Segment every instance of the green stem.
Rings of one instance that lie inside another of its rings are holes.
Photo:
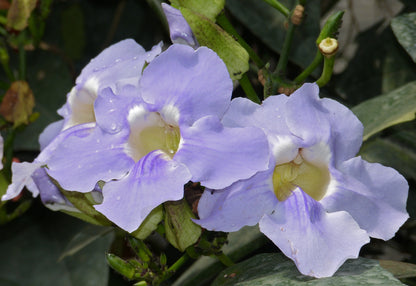
[[[294,83],[297,84],[303,83],[308,76],[319,66],[323,59],[323,57],[320,51],[318,50],[315,56],[315,57],[309,66],[300,74],[294,79]]]
[[[229,267],[235,264],[229,257],[222,252],[221,253],[216,255],[216,256],[225,266]]]
[[[289,55],[290,50],[293,39],[294,33],[296,26],[291,22],[289,22],[289,26],[287,31],[282,50],[276,69],[274,73],[274,74],[278,75],[280,74],[284,74],[285,72],[288,61]]]
[[[229,21],[227,17],[225,16],[224,12],[223,12],[218,15],[218,16],[216,20],[219,25],[228,33],[237,39],[238,43],[245,48],[245,49],[248,53],[250,57],[256,65],[260,68],[264,66],[263,62],[260,58],[254,51],[244,40],[238,33]]]
[[[239,81],[239,82],[247,97],[248,98],[252,101],[256,103],[260,103],[261,102],[250,82],[248,78],[247,74],[244,74],[240,80]]]
[[[172,266],[168,268],[168,273],[173,273],[177,271],[186,261],[188,261],[190,257],[188,257],[190,256],[186,253],[178,259]]]
[[[286,17],[288,17],[290,13],[289,9],[287,8],[282,4],[276,0],[263,0],[271,6],[278,10],[280,12]]]
[[[333,69],[335,58],[334,56],[330,57],[325,57],[324,60],[324,66],[323,71],[321,77],[315,82],[317,83],[319,87],[325,86],[329,81],[331,78],[333,71]]]

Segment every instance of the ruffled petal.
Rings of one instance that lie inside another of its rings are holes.
[[[120,131],[123,127],[128,125],[127,121],[128,109],[130,105],[134,102],[140,102],[139,90],[131,85],[127,85],[120,89],[117,95],[116,95],[111,88],[106,88],[101,91],[99,95],[94,104],[95,116],[97,124],[98,125],[107,132],[112,133],[116,133]]]
[[[39,194],[39,190],[33,181],[32,175],[37,169],[41,167],[42,163],[38,162],[28,163],[30,162],[21,162],[23,163],[12,162],[12,183],[8,187],[6,193],[1,197],[2,201],[4,201],[12,199],[19,195],[22,190],[26,186],[28,190],[32,193],[33,197],[35,197]]]
[[[169,106],[173,106],[180,111],[179,123],[190,125],[198,119],[207,115],[216,115],[221,118],[229,104],[233,87],[226,66],[218,56],[211,50],[205,47],[198,48],[196,51],[187,45],[174,44],[150,63],[143,72],[142,78],[140,80],[140,86],[143,100],[150,104],[154,104],[160,110]]]
[[[194,220],[194,222],[209,230],[229,232],[238,230],[244,226],[251,226],[257,224],[263,215],[272,211],[278,202],[273,192],[271,172],[273,171],[273,167],[271,170],[259,173],[249,179],[239,181],[227,188],[222,190],[214,190],[206,189],[200,199],[198,205],[198,214],[201,220]]]
[[[369,242],[369,238],[367,234],[364,230],[360,229],[358,225],[347,212],[326,213],[322,206],[298,188],[297,188],[287,200],[278,204],[274,213],[270,215],[266,215],[260,221],[259,225],[261,231],[279,247],[284,254],[294,261],[297,267],[302,274],[316,277],[325,277],[332,276],[339,267],[349,258],[358,258],[360,247]]]
[[[372,164],[365,161],[357,157],[344,162],[340,167],[340,171],[345,175],[339,179],[337,190],[322,200],[322,203],[326,210],[331,212],[342,211],[346,211],[355,219],[362,229],[366,230],[371,237],[387,240],[393,237],[395,233],[399,228],[409,217],[406,209],[406,203],[409,187],[407,181],[395,170],[376,163]]]
[[[44,168],[38,168],[32,175],[33,180],[39,190],[40,197],[44,205],[54,211],[63,210],[74,212],[79,212],[79,210],[74,207],[68,200],[59,190],[49,177],[46,172]]]
[[[56,180],[62,188],[72,191],[85,192],[89,192],[93,190],[98,181],[108,181],[114,179],[119,179],[127,174],[134,164],[134,160],[124,152],[124,145],[128,137],[128,131],[124,130],[116,134],[107,134],[98,127],[88,130],[83,134],[68,137],[62,144],[58,146],[54,153],[47,163],[47,173]]]
[[[137,229],[152,210],[162,203],[171,200],[180,200],[183,196],[184,188],[184,184],[190,180],[191,176],[189,172],[185,166],[171,159],[164,153],[160,151],[154,151],[147,155],[138,162],[127,176],[120,180],[107,183],[103,189],[104,202],[94,207],[103,214],[110,220],[126,231],[131,232]]]
[[[321,101],[319,98],[319,87],[315,84],[305,83],[302,87],[295,91],[289,98],[284,108],[286,122],[292,134],[302,139],[304,148],[313,145],[319,142],[324,142],[328,144],[331,133],[331,129],[330,122]]]
[[[218,119],[213,116],[207,116],[197,121],[193,126],[181,128],[181,134],[182,138],[177,152],[174,158],[187,166],[192,174],[192,181],[199,182],[204,186],[209,188],[216,189],[224,188],[241,179],[247,179],[259,171],[263,171],[268,168],[269,154],[268,143],[266,137],[261,129],[253,127],[239,128],[224,128]]]
[[[337,165],[342,162],[355,156],[359,152],[363,137],[363,125],[350,109],[339,103],[331,99],[325,98],[321,100],[322,104],[327,110],[328,115],[331,125],[331,143],[333,151],[332,155],[336,166]]]
[[[172,43],[185,44],[195,48],[199,46],[197,41],[189,25],[179,10],[174,8],[166,3],[162,3],[162,7],[167,20],[169,26],[170,36]]]

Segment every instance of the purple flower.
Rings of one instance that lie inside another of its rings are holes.
[[[260,172],[246,180],[242,180],[226,188],[218,190],[206,190],[200,199],[198,209],[200,220],[195,222],[210,230],[225,231],[235,231],[243,226],[259,224],[260,230],[276,244],[284,254],[293,260],[302,274],[318,277],[332,276],[346,259],[358,257],[360,248],[369,241],[369,236],[386,240],[391,238],[408,217],[406,206],[408,187],[406,180],[395,170],[378,164],[371,164],[355,156],[361,146],[363,126],[349,109],[332,99],[319,99],[319,90],[317,84],[305,84],[289,97],[284,95],[270,96],[261,106],[241,98],[234,99],[223,119],[224,125],[232,127],[253,126],[263,128],[268,138],[271,152],[268,171]]]
[[[117,89],[126,84],[137,86],[145,63],[150,61],[161,52],[161,44],[154,47],[151,51],[147,52],[133,40],[127,39],[113,45],[103,51],[84,68],[76,81],[76,85],[67,96],[67,103],[57,112],[64,118],[47,126],[40,136],[39,140],[41,148],[41,154],[32,162],[12,163],[12,183],[8,188],[6,194],[2,196],[2,200],[9,200],[17,196],[25,186],[35,198],[40,192],[41,197],[47,197],[46,205],[55,209],[67,199],[55,189],[52,183],[43,183],[41,188],[37,186],[42,180],[38,179],[34,181],[34,176],[41,176],[46,180],[48,176],[42,176],[43,172],[37,170],[46,164],[59,145],[69,136],[82,136],[96,125],[94,105],[99,93],[106,88]],[[109,126],[111,132],[117,132],[117,126]],[[50,199],[56,198],[55,203]]]
[[[200,47],[189,25],[186,20],[181,13],[180,10],[174,8],[166,3],[161,4],[169,26],[170,36],[172,43],[186,44],[194,48]]]
[[[233,86],[226,67],[219,57],[210,49],[203,47],[196,50],[184,45],[174,44],[150,63],[144,70],[138,86],[127,84],[116,89],[106,88],[100,91],[94,105],[96,124],[78,134],[65,138],[47,162],[47,172],[67,191],[90,192],[98,181],[106,182],[103,188],[103,203],[94,207],[116,224],[125,230],[131,232],[137,229],[152,209],[169,200],[178,200],[182,198],[184,184],[191,180],[211,188],[224,188],[241,179],[247,179],[259,171],[267,169],[268,161],[268,143],[263,131],[255,127],[233,128],[225,128],[220,121],[229,105]]]

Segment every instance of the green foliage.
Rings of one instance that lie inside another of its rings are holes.
[[[168,202],[164,203],[165,215],[165,224],[166,238],[174,247],[183,252],[188,247],[196,242],[199,238],[201,234],[201,227],[195,224],[191,219],[195,218],[189,206],[185,200],[177,201]]]
[[[225,5],[225,0],[197,1],[199,0],[170,0],[170,1],[173,6],[178,8],[181,7],[189,9],[195,12],[203,15],[210,19],[210,20],[215,21],[216,16],[222,11]]]
[[[396,37],[399,42],[407,52],[415,63],[416,61],[416,13],[408,13],[410,14],[405,14],[392,19],[391,26]]]
[[[368,139],[372,135],[386,128],[394,125],[400,123],[412,120],[415,118],[416,108],[416,82],[413,82],[393,91],[366,101],[353,108],[352,110],[364,125],[364,140]]]
[[[392,274],[380,267],[377,261],[362,258],[347,261],[338,271],[333,277],[317,279],[310,277],[301,275],[294,265],[294,263],[282,254],[276,254],[271,253],[267,254],[260,254],[236,265],[232,266],[221,272],[211,286],[230,285],[251,286],[274,285],[317,285],[321,286],[328,285],[338,286],[357,285],[404,285],[398,280],[394,278]]]
[[[151,211],[151,212],[146,218],[137,230],[132,233],[133,236],[139,239],[144,239],[148,237],[153,231],[157,229],[158,224],[162,221],[164,215],[163,211],[163,207],[160,205]]]

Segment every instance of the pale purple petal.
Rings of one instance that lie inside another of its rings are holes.
[[[267,139],[262,130],[254,127],[238,128],[224,128],[217,118],[213,116],[207,116],[197,121],[193,126],[181,128],[181,133],[182,139],[174,159],[179,161],[186,165],[192,174],[192,181],[200,182],[203,186],[214,189],[220,189],[228,186],[240,179],[247,179],[259,171],[263,171],[267,169],[269,160],[269,152]]]
[[[131,232],[137,229],[152,210],[162,203],[171,200],[180,200],[183,196],[184,188],[184,184],[190,180],[191,176],[189,172],[185,166],[171,159],[162,152],[158,151],[154,151],[142,158],[134,167],[128,175],[122,179],[117,181],[112,181],[104,185],[103,192],[104,200],[102,204],[95,206],[96,209],[103,214],[110,220],[126,231]]]
[[[326,210],[331,212],[345,210],[355,219],[362,229],[366,230],[371,237],[387,240],[393,237],[398,228],[407,220],[408,216],[406,209],[406,201],[409,187],[404,177],[399,174],[396,170],[376,163],[372,164],[365,161],[357,157],[344,162],[340,167],[340,171],[344,173],[343,178],[339,178],[339,184],[337,187],[337,191],[323,199],[322,203]]]
[[[60,186],[65,189],[70,191],[89,192],[93,190],[98,181],[108,181],[114,179],[119,179],[126,175],[135,162],[124,151],[124,146],[129,134],[127,130],[114,134],[110,134],[106,133],[99,128],[93,128],[81,136],[69,136],[62,144],[58,146],[53,155],[47,162],[47,171],[49,175],[59,182]]]
[[[42,132],[39,136],[39,138],[40,150],[41,150],[45,149],[47,145],[48,145],[56,138],[58,134],[62,131],[64,123],[64,120],[59,120],[48,125]]]
[[[320,101],[325,109],[326,107],[331,126],[331,142],[333,150],[333,158],[336,165],[355,156],[359,151],[363,138],[363,125],[355,115],[348,108],[336,101],[325,98]]]
[[[222,190],[214,190],[206,189],[200,199],[198,205],[198,214],[201,220],[194,220],[194,222],[209,230],[229,232],[238,230],[244,226],[257,224],[263,215],[272,211],[278,202],[276,197],[273,192],[272,180],[271,173],[273,169],[265,172],[261,172],[246,180],[239,181],[227,188]]]
[[[197,41],[189,25],[179,10],[174,8],[166,3],[162,3],[162,7],[167,20],[169,25],[170,36],[172,43],[185,44],[195,48],[199,46]]]
[[[99,95],[94,104],[95,115],[97,124],[98,125],[107,132],[112,133],[119,132],[122,128],[128,124],[127,121],[128,109],[130,105],[134,102],[140,102],[139,90],[133,86],[127,85],[122,88],[120,88],[117,95],[113,91],[111,88],[106,88],[101,91]]]
[[[292,134],[300,138],[303,142],[303,147],[314,145],[319,142],[323,142],[327,143],[331,134],[331,128],[326,109],[322,105],[321,101],[319,98],[319,87],[315,84],[305,83],[302,87],[295,91],[289,98],[284,108],[286,122]]]
[[[2,196],[1,200],[4,201],[12,199],[18,196],[26,185],[28,190],[32,193],[33,197],[35,197],[39,194],[39,190],[33,182],[32,175],[37,169],[41,167],[42,163],[36,162],[31,163],[27,162],[18,163],[16,162],[12,162],[12,183],[8,187],[6,193]]]
[[[39,194],[43,204],[50,209],[55,211],[59,210],[63,210],[75,212],[79,212],[68,200],[59,190],[49,177],[46,172],[44,168],[38,168],[32,175],[33,180],[39,190]]]
[[[229,104],[233,87],[226,67],[222,60],[211,50],[205,47],[201,47],[195,51],[191,47],[178,44],[174,44],[150,63],[143,72],[142,78],[140,80],[140,86],[143,100],[150,104],[154,104],[159,110],[172,106],[176,108],[179,112],[179,122],[190,125],[198,119],[207,115],[216,115],[221,118]]]
[[[283,253],[295,262],[300,272],[305,275],[313,276],[318,278],[332,276],[339,267],[349,258],[357,258],[361,247],[370,241],[367,234],[364,230],[360,229],[358,225],[348,213],[343,211],[332,213],[326,213],[322,206],[298,188],[293,193],[287,200],[278,204],[274,213],[270,215],[265,215],[259,224],[261,231],[278,246]]]

